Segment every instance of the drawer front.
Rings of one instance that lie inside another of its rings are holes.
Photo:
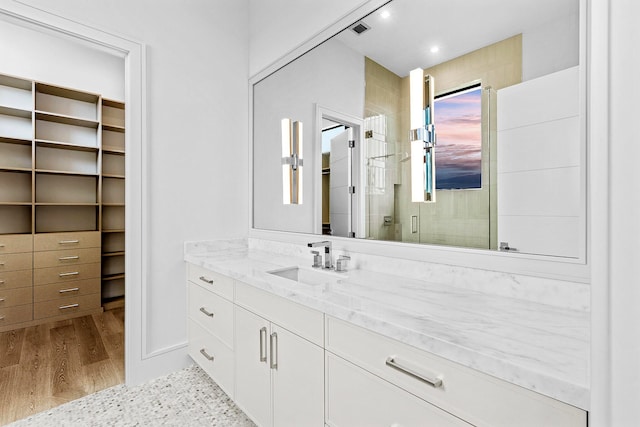
[[[38,269],[34,270],[34,285],[42,285],[52,283],[61,283],[92,278],[100,277],[101,271],[101,263],[94,263],[92,264],[84,264],[73,266],[54,267]]]
[[[53,251],[43,251],[34,253],[34,268],[42,268],[92,263],[96,263],[101,261],[101,248],[73,249]]]
[[[27,235],[0,235],[0,254],[9,253],[15,253],[32,252],[33,248],[33,236],[29,234]]]
[[[386,427],[390,426],[417,427],[437,427],[458,426],[471,427],[469,424],[358,367],[342,359],[327,353],[326,360],[326,420],[328,425],[336,427]]]
[[[190,319],[188,325],[188,352],[192,359],[214,380],[232,399],[234,395],[234,355],[232,350],[214,336],[207,332],[207,330],[198,323]]]
[[[236,282],[236,303],[282,327],[322,347],[324,346],[324,314],[296,303],[260,290],[254,287],[240,282]]]
[[[0,328],[13,324],[30,321],[32,320],[32,304],[18,306],[5,308],[6,307],[0,307]]]
[[[481,426],[539,426],[543,425],[564,426],[586,426],[586,412],[579,409],[455,363],[384,336],[327,316],[326,337],[326,350],[338,355],[431,403],[473,424]],[[442,379],[442,386],[435,387],[409,374],[409,370],[416,372],[425,379]],[[397,367],[389,366],[387,362],[391,356]]]
[[[101,298],[100,293],[75,297],[74,296],[52,301],[39,302],[34,304],[34,319],[41,319],[60,315],[71,314],[100,308],[101,304]]]
[[[34,286],[33,290],[34,302],[40,302],[54,300],[61,300],[66,298],[92,294],[101,292],[100,282],[100,278],[93,278],[84,280],[74,281],[63,283],[55,283],[44,285]]]
[[[25,287],[8,290],[0,290],[0,307],[10,307],[32,303],[32,298],[33,292],[31,287]]]
[[[100,232],[94,231],[88,232],[77,232],[55,233],[46,233],[36,234],[34,237],[34,251],[46,251],[83,248],[100,247],[101,245],[101,237]]]
[[[8,272],[4,272],[0,271],[0,290],[10,289],[24,287],[32,287],[33,272],[32,268],[27,270],[14,271]]]
[[[33,257],[32,253],[18,253],[14,254],[0,254],[0,275],[4,272],[14,271],[21,270],[27,270],[33,268]]]
[[[188,279],[192,282],[201,285],[215,293],[231,301],[233,300],[234,290],[233,279],[213,272],[204,268],[192,264],[188,264]]]
[[[188,312],[190,318],[201,324],[207,331],[215,336],[230,348],[233,348],[233,303],[215,294],[204,289],[198,285],[189,282],[188,286],[189,296],[188,294],[189,305]]]

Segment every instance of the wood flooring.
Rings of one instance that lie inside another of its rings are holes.
[[[124,308],[118,308],[98,314],[44,324],[0,333],[0,426],[67,402],[124,382]]]

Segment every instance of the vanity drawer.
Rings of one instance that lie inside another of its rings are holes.
[[[30,302],[29,304],[5,308],[6,307],[0,307],[0,329],[8,325],[30,321],[32,320],[32,305]]]
[[[6,289],[10,289],[24,287],[32,287],[32,280],[33,276],[32,269],[27,269],[29,270],[25,270],[6,272],[0,272],[0,290]]]
[[[92,278],[100,277],[101,273],[101,263],[93,263],[91,264],[84,264],[73,266],[54,267],[38,269],[34,270],[34,285],[42,285],[52,283],[60,283]]]
[[[101,304],[101,297],[100,293],[81,296],[73,296],[57,300],[34,303],[34,319],[41,319],[61,315],[76,313],[100,308]]]
[[[0,290],[0,307],[5,308],[27,304],[31,304],[33,292],[31,287],[25,287],[8,290]]]
[[[46,233],[36,234],[34,237],[34,251],[46,251],[84,248],[97,247],[101,247],[101,237],[100,232],[91,231],[89,232],[76,232],[54,233]]]
[[[29,235],[0,235],[0,254],[13,253],[32,252],[33,248],[33,239],[32,235],[28,234]]]
[[[17,253],[13,254],[0,254],[0,275],[4,272],[22,270],[27,270],[32,268],[33,264],[33,258],[32,253]]]
[[[190,318],[199,323],[209,332],[215,336],[231,348],[233,348],[233,303],[195,284],[188,282],[188,293],[189,304],[188,313]]]
[[[198,323],[189,318],[188,329],[188,352],[191,357],[229,396],[233,398],[234,394],[234,354],[232,350],[211,334],[203,327]]]
[[[41,268],[91,263],[101,262],[101,249],[97,247],[95,248],[75,249],[52,251],[42,251],[34,253],[34,268]]]
[[[54,300],[60,300],[65,298],[98,293],[101,291],[100,282],[100,278],[94,278],[92,279],[80,280],[64,283],[55,283],[44,285],[34,286],[34,302],[40,302]]]
[[[586,427],[586,412],[558,401],[460,365],[416,348],[340,320],[327,316],[326,329],[326,350],[344,358],[372,373],[425,400],[475,425],[484,426],[539,426],[543,425]],[[442,386],[435,387],[409,374],[406,370],[411,370],[426,378],[442,380]],[[398,369],[388,365],[389,357],[398,365]]]
[[[327,425],[338,427],[386,427],[390,426],[417,427],[442,427],[455,426],[470,427],[471,425],[429,403],[358,367],[327,352],[326,359],[326,404],[325,408]]]
[[[239,305],[304,338],[321,347],[324,347],[324,314],[320,312],[283,298],[261,290],[241,282],[236,282],[236,297],[235,302]]]
[[[192,264],[188,264],[188,280],[194,283],[201,285],[215,293],[229,300],[233,301],[234,291],[233,279]]]

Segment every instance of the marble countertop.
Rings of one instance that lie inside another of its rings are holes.
[[[211,270],[400,341],[477,370],[586,410],[589,404],[588,371],[589,339],[589,311],[568,309],[511,297],[507,297],[389,274],[374,273],[356,269],[343,273],[326,273],[338,279],[309,286],[278,277],[267,272],[296,265],[314,272],[309,266],[311,260],[249,248],[242,240],[190,243],[185,245],[185,261]]]

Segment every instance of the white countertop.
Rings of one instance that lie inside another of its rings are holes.
[[[589,338],[589,312],[582,310],[573,310],[525,300],[507,297],[389,274],[374,273],[355,269],[339,275],[339,282],[307,286],[266,273],[282,267],[299,266],[310,269],[310,259],[247,248],[246,240],[191,243],[185,245],[185,261],[211,270],[341,319],[507,381],[586,410],[589,404],[588,373]]]

